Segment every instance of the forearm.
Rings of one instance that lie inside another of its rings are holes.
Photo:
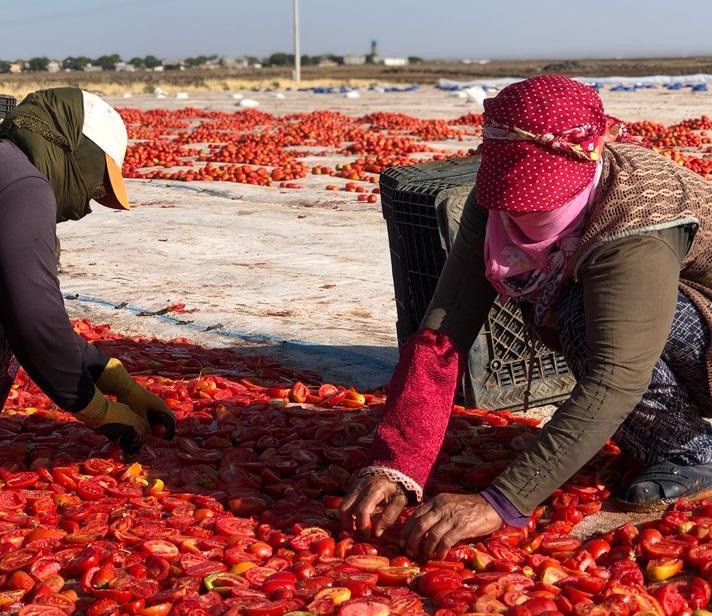
[[[612,436],[642,395],[624,396],[616,395],[607,386],[581,384],[576,387],[570,398],[558,409],[552,418],[543,428],[536,441],[501,473],[491,485],[498,490],[522,513],[528,515],[574,474],[594,457]]]
[[[393,468],[414,481],[421,489],[415,493],[419,499],[440,450],[451,412],[454,395],[458,380],[462,356],[446,335],[422,328],[403,348],[400,359],[389,385],[387,403],[375,435],[371,451],[371,466]]]
[[[373,464],[396,469],[409,477],[422,488],[437,457],[451,411],[456,387],[468,352],[484,322],[494,299],[494,292],[484,276],[484,233],[487,214],[469,197],[465,206],[456,240],[447,258],[432,300],[419,331],[404,347],[389,387],[387,404],[374,441]]]

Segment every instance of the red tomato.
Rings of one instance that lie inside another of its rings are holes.
[[[682,536],[678,537],[666,536],[659,541],[654,543],[648,543],[644,548],[648,556],[653,559],[664,558],[680,558],[690,547],[689,542],[683,539]]]
[[[37,553],[36,549],[21,548],[12,552],[10,552],[0,557],[0,572],[10,572],[27,567],[35,558]]]
[[[146,607],[138,611],[137,614],[140,616],[167,616],[171,611],[172,607],[172,603],[159,603],[154,605]]]
[[[318,527],[309,527],[302,529],[296,536],[289,538],[289,543],[294,549],[298,550],[311,551],[312,544],[319,541],[331,538],[327,531]]]
[[[265,559],[270,557],[273,553],[273,548],[269,544],[260,541],[256,541],[247,548],[247,552],[254,555],[260,559]]]
[[[387,602],[376,599],[365,598],[346,602],[341,605],[338,612],[340,616],[387,616],[392,613]],[[397,612],[405,614],[409,612]]]
[[[663,609],[666,615],[673,615],[682,613],[683,610],[687,608],[687,603],[676,587],[671,584],[664,584],[653,590],[653,594]]]
[[[590,553],[594,560],[598,560],[602,555],[608,553],[611,548],[610,543],[604,539],[600,538],[595,538],[586,542],[583,547]]]
[[[244,571],[242,574],[249,583],[252,588],[261,589],[266,580],[277,572],[275,569],[266,567],[255,566]]]
[[[324,384],[319,387],[317,394],[319,398],[323,399],[328,398],[335,395],[340,392],[337,386],[330,384]]]
[[[94,602],[86,611],[87,616],[117,616],[121,611],[117,602],[113,600],[104,598]]]
[[[352,555],[345,558],[345,562],[361,571],[374,572],[384,567],[390,566],[390,561],[386,556],[370,555]]]
[[[434,597],[437,593],[461,587],[462,579],[456,571],[445,569],[435,569],[427,571],[417,579],[418,590],[426,597]]]
[[[143,541],[141,547],[142,551],[155,557],[171,562],[178,559],[180,555],[180,552],[177,546],[169,541],[158,539]]]
[[[2,490],[0,493],[0,509],[15,510],[23,509],[27,502],[25,497],[19,492],[11,490]]]
[[[307,578],[312,577],[316,574],[316,570],[313,564],[308,562],[301,562],[294,565],[292,569],[298,579],[303,579]]]
[[[691,547],[687,555],[686,559],[691,565],[700,570],[702,570],[708,563],[712,562],[712,544],[702,544]]]
[[[404,586],[409,584],[420,572],[420,568],[415,566],[387,566],[377,570],[378,579],[380,584],[391,586]]]
[[[479,592],[471,588],[459,587],[437,593],[433,598],[434,605],[446,609],[451,609],[457,613],[461,613],[465,610],[469,611],[469,609],[474,607],[479,596]]]
[[[33,561],[30,567],[30,572],[38,581],[43,581],[53,575],[59,573],[62,568],[62,564],[53,556],[41,556]]]
[[[194,554],[185,554],[180,557],[180,565],[183,570],[188,576],[204,577],[212,573],[228,570],[224,562],[211,560]]]
[[[295,589],[297,581],[297,576],[293,573],[289,571],[279,571],[270,575],[262,582],[261,589],[270,596],[277,591],[289,590],[293,592]]]
[[[10,475],[5,481],[7,487],[13,489],[26,488],[34,485],[39,481],[40,477],[36,472],[30,471],[22,471]]]

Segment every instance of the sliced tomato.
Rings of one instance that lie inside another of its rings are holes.
[[[339,387],[329,383],[325,383],[320,386],[317,393],[318,397],[323,400],[332,396],[336,395],[340,391]]]
[[[11,510],[19,510],[24,508],[27,502],[26,497],[19,492],[12,490],[0,490],[0,509]]]
[[[42,556],[33,560],[30,568],[30,572],[37,580],[42,581],[60,572],[62,565],[60,561],[53,556]]]
[[[392,586],[404,586],[409,584],[420,572],[420,568],[416,566],[389,566],[380,568],[376,571],[378,578],[380,584]]]
[[[5,479],[6,487],[13,489],[17,489],[30,487],[36,484],[40,478],[36,472],[30,471],[22,471],[20,472],[14,473]]]
[[[168,563],[176,560],[180,557],[180,552],[177,546],[169,541],[157,539],[143,541],[141,544],[141,550],[152,556],[166,560]]]
[[[159,603],[143,608],[136,613],[140,616],[167,616],[171,611],[172,607],[172,603]]]
[[[230,536],[231,535],[250,535],[254,534],[254,523],[248,519],[229,516],[223,516],[215,520],[215,530],[222,535]]]
[[[705,544],[701,544],[691,547],[687,555],[687,560],[691,565],[700,570],[702,570],[708,563],[712,562],[712,544],[706,543]]]
[[[192,554],[185,554],[180,557],[180,566],[187,575],[203,578],[210,574],[228,570],[227,566],[222,562],[208,559]]]
[[[21,548],[5,554],[0,559],[0,572],[10,572],[26,568],[35,558],[38,550],[30,548]]]
[[[325,539],[331,538],[329,533],[325,529],[318,527],[308,527],[303,529],[295,536],[289,539],[289,543],[295,550],[301,550],[310,551],[313,543]]]

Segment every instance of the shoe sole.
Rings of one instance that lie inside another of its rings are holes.
[[[711,488],[698,492],[691,496],[683,496],[670,499],[663,499],[649,503],[638,503],[627,501],[620,499],[616,499],[616,503],[619,509],[625,512],[644,513],[650,513],[661,512],[665,510],[671,505],[682,499],[690,502],[694,502],[708,498],[712,498],[712,487]]]

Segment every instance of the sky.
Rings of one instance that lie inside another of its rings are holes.
[[[369,53],[371,41],[376,41],[379,55],[391,57],[417,56],[428,59],[562,59],[712,55],[712,38],[708,32],[712,19],[712,2],[707,0],[298,0],[300,52],[307,55]],[[152,55],[162,58],[184,58],[202,55],[268,57],[272,52],[294,52],[293,15],[294,0],[61,0],[23,0],[5,4],[0,14],[3,31],[0,41],[0,59],[9,60],[47,57],[60,60],[70,56],[98,57],[117,53],[124,60]]]

